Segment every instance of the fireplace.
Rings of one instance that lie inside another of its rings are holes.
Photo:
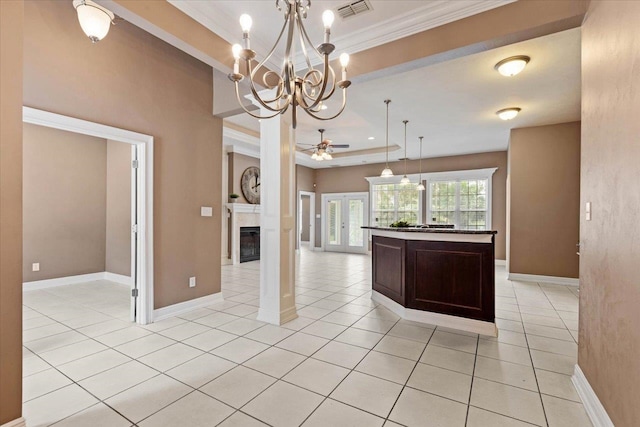
[[[260,227],[240,227],[240,260],[239,258],[240,263],[257,260],[260,260]]]

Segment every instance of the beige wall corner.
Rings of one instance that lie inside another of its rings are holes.
[[[0,1],[0,91],[1,95],[0,100],[0,425],[20,418],[22,410],[22,130],[23,78],[22,73],[23,47],[23,2],[19,0]]]
[[[509,150],[510,210],[510,239],[509,272],[514,273],[569,278],[578,278],[578,258],[576,245],[579,241],[580,154],[580,122],[515,129],[511,131]]]
[[[591,2],[582,30],[582,123],[581,224],[579,349],[578,363],[615,426],[640,426],[640,308],[640,283],[638,271],[640,256],[640,224],[638,220],[640,209],[640,121],[638,117],[640,110],[640,33],[638,29],[640,1],[597,1]],[[584,206],[591,202],[592,220],[586,222]]]
[[[131,212],[132,170],[132,148],[130,144],[108,140],[107,145],[106,170],[106,212],[105,271],[129,277],[132,276],[131,253],[131,240],[132,236],[131,227],[132,216]]]
[[[260,167],[260,159],[233,152],[228,154],[229,158],[229,165],[228,169],[229,173],[229,177],[228,181],[229,185],[229,194],[234,193],[240,196],[237,201],[241,203],[248,203],[241,189],[241,180],[243,172],[250,166]]]
[[[154,265],[155,309],[215,293],[220,291],[220,242],[221,222],[218,215],[222,215],[221,190],[222,120],[212,116],[212,68],[125,21],[118,23],[100,43],[92,44],[84,35],[78,24],[76,13],[66,2],[41,0],[25,2],[24,79],[24,102],[27,106],[154,136]],[[213,206],[214,217],[200,217],[200,206]],[[189,288],[188,281],[194,275],[197,279],[197,287]]]
[[[23,131],[23,281],[27,282],[94,273],[105,272],[106,215],[107,211],[107,143],[105,139],[32,124],[24,124]],[[32,272],[32,263],[40,263],[40,271]]]

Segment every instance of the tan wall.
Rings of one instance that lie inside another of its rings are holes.
[[[131,163],[132,157],[130,144],[114,141],[107,141],[106,178],[106,214],[105,271],[131,277],[131,176],[132,170]]]
[[[304,242],[310,242],[310,224],[311,226],[310,217],[310,196],[303,196],[301,199],[301,225],[300,229],[301,231],[300,236],[300,240]]]
[[[456,156],[422,159],[422,172],[437,172],[463,170],[497,167],[498,169],[493,176],[492,187],[492,228],[498,231],[496,238],[496,259],[505,259],[506,253],[506,188],[507,166],[507,151]],[[365,164],[367,165],[322,169],[316,169],[316,214],[321,213],[321,194],[326,193],[355,192],[369,192],[369,184],[365,177],[379,176],[385,164]],[[419,161],[412,160],[407,162],[407,174],[419,173]],[[393,162],[389,165],[395,173],[399,174],[404,172],[404,162]],[[320,223],[317,223],[316,232],[316,246],[321,246],[321,236]]]
[[[23,4],[21,0],[15,1],[0,1],[0,195],[0,401],[0,425],[20,418],[22,402],[22,128],[22,96],[23,79],[22,74]]]
[[[315,186],[316,170],[302,165],[296,165],[296,213],[300,209],[298,195],[300,191],[315,192]],[[301,237],[301,241],[310,241],[310,224],[309,217],[310,201],[308,197],[303,198],[302,227],[301,229],[298,223],[298,217],[296,214],[296,222],[297,230],[302,229]],[[314,220],[316,223],[316,227],[320,226],[319,220]]]
[[[237,200],[238,203],[248,203],[242,192],[241,185],[241,178],[244,171],[249,167],[254,166],[260,168],[260,159],[236,153],[228,153],[229,159],[228,168],[229,178],[228,182],[229,188],[229,194],[234,193],[238,194],[240,196]]]
[[[580,121],[562,124],[516,129],[512,129],[509,150],[510,208],[510,242],[509,271],[515,273],[574,278],[578,278],[578,266],[579,258],[576,254],[579,237],[580,159]]]
[[[616,427],[640,426],[640,304],[640,284],[638,270],[640,255],[640,226],[638,220],[640,213],[640,123],[638,116],[640,109],[640,33],[638,29],[640,1],[592,1],[582,32],[582,92],[581,231],[579,344],[578,363]],[[592,202],[592,221],[585,221],[584,207],[586,202]]]
[[[118,22],[103,41],[93,44],[85,37],[78,24],[75,11],[67,2],[47,1],[25,1],[24,80],[24,103],[28,106],[154,136],[154,262],[155,308],[161,307],[217,292],[220,288],[220,221],[215,219],[221,212],[221,175],[220,168],[222,149],[222,120],[212,117],[212,68],[206,65],[124,21]],[[214,217],[200,217],[200,206],[214,206]],[[197,288],[188,288],[189,276],[197,276]]]
[[[106,171],[107,147],[105,139],[25,123],[23,133],[23,279],[26,282],[105,271],[106,215]],[[40,271],[32,272],[32,263],[40,263]]]

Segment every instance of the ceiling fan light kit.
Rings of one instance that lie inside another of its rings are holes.
[[[250,15],[244,14],[239,18],[243,33],[243,46],[238,44],[231,47],[234,58],[233,72],[227,76],[234,83],[237,100],[245,112],[258,119],[274,117],[285,112],[292,106],[292,125],[295,130],[297,123],[297,107],[301,107],[310,116],[319,120],[330,120],[336,118],[343,112],[346,105],[346,90],[352,83],[347,79],[348,53],[341,53],[339,60],[341,68],[340,80],[330,64],[329,57],[336,47],[330,42],[331,29],[334,19],[333,11],[327,10],[322,15],[324,27],[324,42],[315,48],[302,22],[307,17],[311,4],[311,0],[276,0],[276,6],[279,11],[284,12],[285,21],[274,45],[262,61],[255,64],[256,52],[250,49],[250,31],[253,23]],[[241,101],[239,84],[245,77],[249,77],[249,84],[252,96],[262,109],[268,111],[264,117],[248,110]],[[286,44],[283,65],[279,73],[269,70],[265,65],[286,34]],[[336,114],[329,117],[323,117],[317,114],[324,109],[324,102],[331,98],[337,89],[342,89],[342,103]],[[300,48],[305,61],[307,71],[303,74],[298,75],[295,68],[296,46]],[[255,81],[260,69],[263,74],[258,84],[274,91],[269,98],[262,97],[258,92]],[[309,52],[316,54],[322,62],[320,68],[313,67]],[[240,71],[240,61],[243,61],[247,76]]]

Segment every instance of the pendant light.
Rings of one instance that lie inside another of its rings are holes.
[[[407,128],[408,120],[403,120],[404,126],[404,144],[405,148],[404,165],[405,172],[403,177],[400,182],[401,185],[407,185],[411,184],[410,180],[407,175]]]
[[[389,152],[389,103],[392,101],[388,99],[383,102],[386,104],[386,165],[382,172],[380,176],[384,178],[392,177],[393,173],[389,166],[388,162]]]
[[[423,136],[419,136],[420,143],[419,141],[420,146],[420,150],[419,169],[419,182],[416,188],[416,190],[421,191],[425,191],[425,187],[422,181],[421,171],[422,171],[421,167],[422,155],[422,148]]]

